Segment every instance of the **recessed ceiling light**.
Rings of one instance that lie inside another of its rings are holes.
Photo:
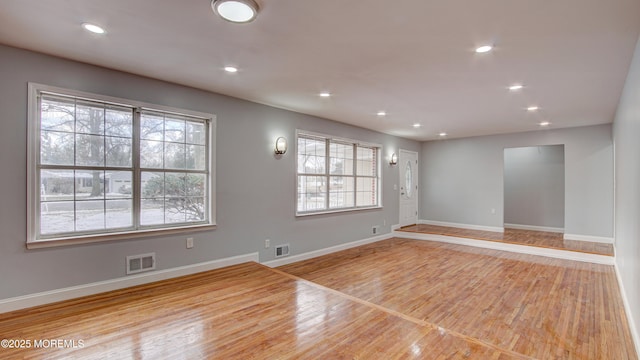
[[[540,108],[537,106],[531,106],[527,108],[527,111],[534,112],[532,111],[536,111]]]
[[[384,111],[378,111],[377,114],[379,116],[386,116],[386,112]]]
[[[414,123],[413,126],[415,128],[420,128],[421,126],[421,124],[419,123]]]
[[[256,18],[259,8],[257,3],[253,0],[212,0],[211,6],[214,12],[225,20],[236,23],[244,23],[252,21]]]
[[[510,88],[507,88],[511,91],[516,91],[521,90],[524,86],[521,84],[514,84],[508,87]]]
[[[439,133],[439,136],[442,137],[446,137],[447,135],[447,133],[446,132],[443,132]]]
[[[332,95],[328,92],[322,92],[318,94],[320,95],[318,96],[323,97],[329,97]]]
[[[226,72],[232,73],[236,73],[238,70],[238,68],[231,66],[228,66],[224,67],[224,69]]]
[[[489,45],[483,45],[485,46],[481,46],[477,48],[476,48],[475,52],[478,53],[485,53],[490,52],[493,48],[493,46]]]
[[[544,122],[540,122],[539,125],[539,126],[544,127],[549,126],[551,123],[548,121],[542,121]]]
[[[87,23],[83,23],[82,26],[84,29],[93,33],[100,34],[104,34],[105,32],[105,30],[101,27],[94,24]]]

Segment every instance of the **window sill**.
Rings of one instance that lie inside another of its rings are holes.
[[[92,235],[63,238],[57,238],[33,241],[28,241],[26,244],[27,249],[37,249],[64,246],[123,240],[141,238],[153,236],[160,236],[184,233],[213,230],[216,229],[216,225],[208,224],[204,225],[198,225],[178,227],[172,228],[143,230],[105,234]]]
[[[369,210],[381,209],[384,207],[380,206],[374,206],[370,207],[365,207],[353,208],[339,209],[325,210],[309,212],[302,212],[300,213],[296,212],[296,217],[301,217],[317,215],[330,214],[350,212],[356,212],[360,211]]]

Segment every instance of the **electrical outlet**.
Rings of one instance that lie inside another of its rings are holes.
[[[187,238],[186,239],[186,248],[189,249],[193,248],[194,246],[194,239],[191,237]]]
[[[379,233],[380,231],[380,226],[378,225],[372,227],[372,234],[374,234],[374,235]]]
[[[266,249],[270,248],[270,239],[265,239],[265,249]]]

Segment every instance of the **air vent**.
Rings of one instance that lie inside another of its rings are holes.
[[[134,255],[126,257],[126,265],[127,263],[126,272],[127,275],[153,270],[155,269],[155,253],[147,253],[149,254]]]
[[[281,257],[288,256],[289,254],[289,244],[285,244],[283,245],[279,245],[275,247],[275,257]]]

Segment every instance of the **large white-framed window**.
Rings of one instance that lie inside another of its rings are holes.
[[[135,237],[157,232],[178,232],[215,226],[215,115],[31,83],[29,88],[28,139],[28,231],[27,246],[30,248]]]
[[[298,130],[296,134],[296,215],[300,216],[324,213],[376,208],[381,207],[380,146],[376,144],[364,143],[358,141]]]

